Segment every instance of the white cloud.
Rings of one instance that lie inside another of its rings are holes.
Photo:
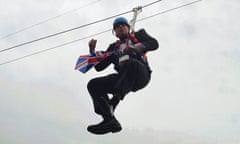
[[[86,89],[86,85],[89,79],[100,75],[104,75],[111,71],[99,73],[92,71],[84,75],[72,69],[79,54],[87,54],[87,40],[34,56],[6,65],[0,66],[1,91],[0,102],[1,128],[1,142],[8,144],[19,142],[26,143],[70,143],[76,143],[84,141],[90,143],[104,142],[109,143],[123,142],[125,138],[134,143],[148,141],[155,143],[225,143],[236,144],[240,131],[239,94],[240,76],[239,60],[240,55],[238,47],[240,42],[239,35],[240,30],[239,26],[240,22],[236,17],[239,10],[239,1],[235,0],[230,2],[222,1],[204,1],[191,6],[137,23],[136,28],[144,27],[147,31],[158,39],[160,44],[160,50],[148,54],[153,71],[152,80],[148,87],[134,94],[130,94],[120,105],[116,113],[124,128],[123,132],[108,139],[109,136],[97,137],[87,134],[85,128],[87,124],[98,121],[99,117],[94,115],[90,97]],[[20,42],[62,30],[71,27],[77,26],[119,13],[134,6],[139,2],[109,1],[102,0],[93,5],[94,11],[84,7],[76,13],[45,24],[5,40],[0,41],[1,47],[8,47]],[[15,30],[59,13],[64,9],[76,8],[76,6],[88,1],[81,2],[77,1],[72,2],[66,1],[32,2],[25,2],[1,1],[1,16],[4,20],[1,24],[1,36]],[[13,51],[0,54],[1,61],[60,44],[68,41],[86,36],[109,28],[112,24],[111,20],[66,35],[26,46]],[[162,1],[157,7],[144,9],[139,18],[147,16],[183,3],[183,1],[171,1]],[[105,49],[109,43],[115,40],[114,36],[110,32],[96,37],[98,41],[97,49]],[[147,128],[156,130],[148,133]],[[207,139],[214,135],[216,139]],[[142,1],[143,5],[150,1]],[[131,14],[126,16],[131,19]],[[168,135],[167,131],[171,131]],[[222,139],[219,137],[227,137]]]

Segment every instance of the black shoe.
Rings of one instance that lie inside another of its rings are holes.
[[[97,125],[88,126],[87,130],[92,133],[95,134],[100,134],[98,135],[105,134],[110,132],[114,133],[118,132],[122,130],[120,123],[114,118],[112,120],[108,121],[104,121]]]
[[[89,130],[95,129],[95,128],[99,127],[105,123],[107,122],[105,121],[103,121],[99,123],[94,125],[90,125],[86,128]]]

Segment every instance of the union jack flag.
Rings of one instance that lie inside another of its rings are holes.
[[[75,66],[75,70],[79,70],[80,72],[85,73],[88,71],[94,66],[110,55],[113,53],[111,52],[97,51],[96,53],[88,55],[83,55],[79,57]]]

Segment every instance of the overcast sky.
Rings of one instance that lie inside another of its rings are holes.
[[[105,71],[97,73],[94,69],[85,74],[74,70],[75,63],[79,55],[83,55],[88,53],[87,43],[90,38],[17,61],[0,66],[0,84],[1,88],[0,99],[0,144],[7,144],[97,144],[101,143],[108,144],[136,143],[143,144],[149,143],[154,144],[192,144],[198,143],[211,144],[215,143],[222,144],[240,144],[240,138],[240,55],[240,20],[238,16],[240,9],[240,0],[203,0],[201,2],[142,21],[136,23],[136,30],[143,28],[160,42],[159,49],[148,54],[151,67],[153,71],[150,84],[144,89],[135,93],[130,93],[120,104],[116,111],[116,116],[122,124],[123,130],[117,134],[108,134],[104,136],[95,136],[87,132],[86,127],[90,124],[97,123],[102,119],[94,114],[91,100],[86,88],[87,82],[92,78],[114,72],[111,66]],[[6,38],[0,39],[0,50],[34,39],[88,23],[130,10],[134,7],[152,2],[148,0],[135,0],[131,1],[125,0],[43,0],[39,1],[35,0],[0,0],[0,38],[4,36],[53,17],[61,15],[62,16]],[[59,36],[0,53],[0,63],[65,43],[77,39],[86,37],[111,28],[113,19],[93,25]],[[138,19],[191,2],[191,0],[165,0],[143,9]],[[98,40],[97,50],[105,50],[110,43],[116,40],[111,31],[92,37]],[[123,15],[130,20],[133,13]],[[69,12],[77,7],[76,11]]]

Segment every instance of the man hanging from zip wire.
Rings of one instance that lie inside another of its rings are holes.
[[[95,78],[89,81],[87,87],[92,99],[94,107],[95,112],[103,117],[103,121],[98,124],[88,126],[87,130],[94,134],[105,134],[111,132],[113,133],[121,131],[122,127],[114,115],[114,111],[121,100],[130,92],[135,92],[145,87],[149,83],[151,76],[151,70],[148,63],[147,59],[146,54],[149,51],[155,50],[159,47],[158,42],[156,39],[148,35],[144,29],[138,31],[130,34],[130,26],[126,18],[122,17],[114,19],[113,26],[113,30],[116,36],[119,40],[109,45],[106,52],[112,52],[112,54],[103,60],[95,66],[96,71],[101,71],[108,67],[112,62],[117,73],[115,73],[100,77]],[[89,41],[89,48],[90,54],[95,54],[96,40],[93,39]],[[112,98],[108,95],[111,94]]]

